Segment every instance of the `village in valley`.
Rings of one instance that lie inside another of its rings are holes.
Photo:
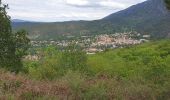
[[[69,35],[65,36],[65,39],[61,40],[51,40],[53,39],[46,41],[48,40],[40,41],[31,41],[31,44],[32,48],[41,48],[50,46],[54,46],[58,48],[60,51],[64,50],[71,44],[75,44],[80,47],[83,48],[81,49],[87,53],[85,54],[91,55],[95,54],[99,52],[103,52],[109,49],[123,48],[126,47],[134,45],[137,45],[142,43],[147,42],[149,41],[151,36],[146,34],[144,35],[141,34],[137,32],[122,32],[124,33],[107,34],[103,34],[97,35],[91,36],[93,35],[88,36],[82,35],[84,36],[73,36]],[[37,53],[31,54],[31,53],[24,58],[24,59],[33,61],[37,61],[41,58],[41,54]]]
[[[72,36],[67,36],[66,35],[67,39],[55,41],[54,40],[46,41],[31,41],[31,45],[34,47],[51,46],[57,46],[59,48],[63,48],[68,46],[69,44],[74,43],[81,47],[88,54],[96,54],[94,53],[105,51],[106,49],[110,49],[121,48],[132,45],[140,44],[144,42],[148,42],[150,38],[150,35],[141,35],[140,33],[134,32],[124,32],[124,33],[106,34],[91,36],[82,36],[78,37]]]

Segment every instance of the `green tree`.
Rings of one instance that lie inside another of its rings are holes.
[[[6,10],[8,7],[8,5],[3,5],[1,1],[1,0],[0,1],[0,66],[1,68],[5,68],[13,72],[17,72],[22,69],[22,61],[21,63],[22,58],[25,54],[27,49],[28,49],[29,41],[30,41],[26,36],[27,33],[24,31],[23,30],[16,33],[12,33],[12,29],[10,20],[10,16],[8,16]]]
[[[170,10],[170,0],[165,0],[166,5],[169,10]]]
[[[14,56],[14,60],[12,62],[13,65],[11,65],[9,70],[17,72],[21,70],[23,66],[22,61],[23,55],[24,57],[27,53],[27,51],[30,45],[29,46],[30,41],[28,37],[27,36],[28,33],[24,30],[19,30],[21,31],[16,32],[13,37],[13,42],[14,46],[13,48],[15,52]]]

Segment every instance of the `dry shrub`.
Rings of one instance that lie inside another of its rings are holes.
[[[70,95],[70,91],[69,87],[65,84],[59,81],[52,82],[46,81],[34,81],[30,79],[26,76],[17,75],[13,74],[3,71],[0,70],[0,99],[7,99],[8,97],[7,93],[8,94],[10,94],[14,95],[15,99],[18,100],[24,100],[38,98],[47,96],[52,97],[56,97],[60,99],[62,99],[66,98]]]
[[[128,79],[128,80],[109,77],[106,75],[100,75],[93,77],[88,77],[78,72],[70,71],[63,77],[57,80],[53,81],[49,81],[41,80],[41,81],[29,79],[30,78],[24,75],[17,75],[7,72],[0,70],[0,100],[156,100],[160,98],[160,100],[168,100],[169,98],[169,90],[164,88],[163,87],[165,87],[169,88],[169,82],[167,82],[166,86],[162,86],[163,92],[161,91],[159,87],[157,88],[152,84],[147,84],[145,81],[137,79],[132,80]]]

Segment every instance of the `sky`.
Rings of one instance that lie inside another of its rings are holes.
[[[9,4],[8,15],[10,15],[12,19],[19,19],[31,21],[48,22],[59,22],[63,21],[80,20],[95,20],[100,19],[113,13],[124,9],[141,2],[146,1],[144,0],[2,0],[3,3],[8,4]]]

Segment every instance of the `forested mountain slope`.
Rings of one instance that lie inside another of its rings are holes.
[[[134,30],[140,32],[144,34],[148,34],[152,35],[153,38],[159,38],[170,37],[170,11],[167,10],[165,5],[164,0],[149,0],[142,3],[133,6],[126,9],[110,15],[100,20],[90,21],[79,21],[59,22],[48,23],[32,22],[13,22],[12,25],[14,30],[17,30],[22,28],[27,30],[30,34],[37,38],[34,39],[43,39],[41,40],[48,39],[55,39],[56,36],[68,34],[71,35],[95,34],[105,34],[119,32],[126,30]]]

